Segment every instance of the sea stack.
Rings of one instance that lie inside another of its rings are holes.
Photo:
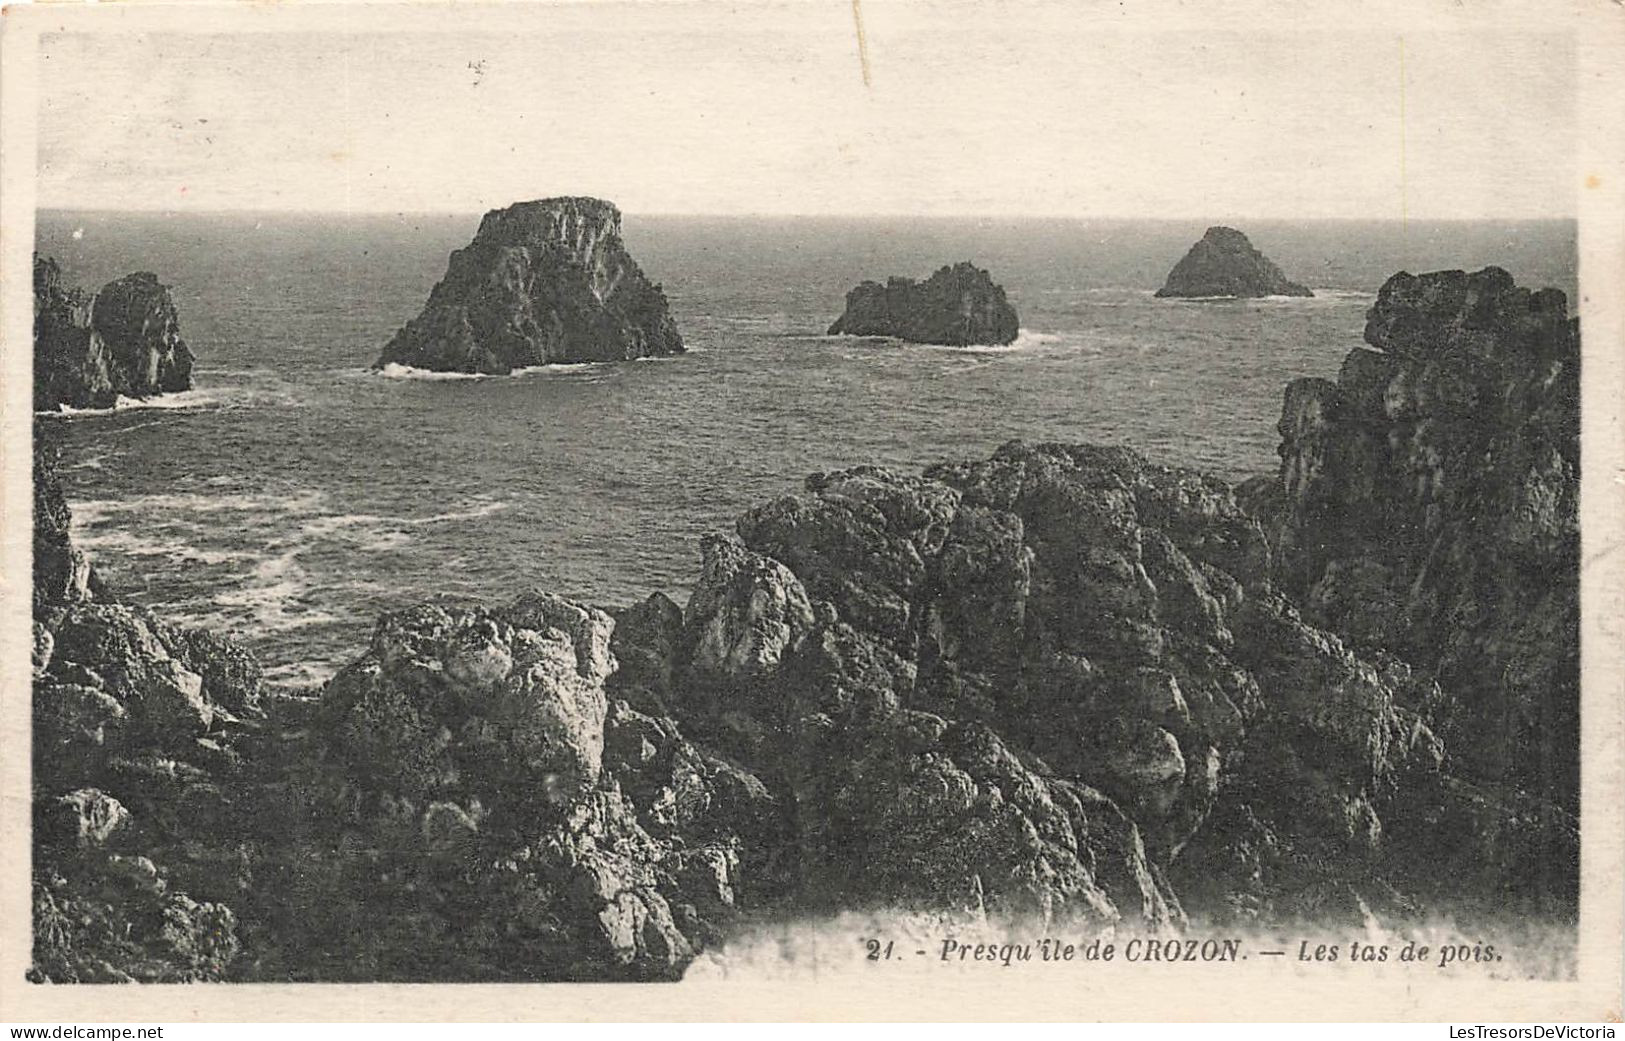
[[[1166,298],[1298,296],[1309,297],[1314,294],[1305,286],[1289,281],[1276,265],[1251,245],[1245,234],[1230,227],[1212,226],[1171,271],[1163,287],[1157,291],[1156,296]]]
[[[884,284],[866,280],[847,293],[845,313],[828,328],[829,335],[889,336],[912,342],[958,346],[1007,344],[1017,339],[1019,320],[1002,287],[993,282],[988,272],[967,261],[941,268],[924,282],[893,276]]]
[[[61,408],[111,408],[121,397],[140,398],[190,389],[193,355],[180,335],[177,312],[168,288],[149,272],[132,273],[107,284],[93,296],[65,283],[55,259],[34,256],[34,410],[55,411]]]
[[[374,368],[397,364],[438,371],[505,375],[518,368],[552,363],[610,361],[680,353],[685,349],[661,287],[650,282],[622,243],[620,211],[610,202],[588,197],[561,197],[518,203],[486,214],[471,244],[452,253],[446,274],[433,289],[423,311],[392,337]]]

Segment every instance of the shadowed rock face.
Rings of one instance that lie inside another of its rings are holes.
[[[176,310],[168,289],[152,273],[133,273],[108,284],[92,297],[64,284],[59,266],[53,259],[34,256],[34,410],[54,411],[60,408],[111,408],[120,396],[138,398],[189,389],[193,356],[180,334]]]
[[[364,800],[350,826],[387,854],[374,868],[379,883],[403,871],[436,898],[415,909],[430,972],[450,958],[480,978],[666,978],[678,972],[715,928],[701,916],[729,912],[740,883],[741,829],[771,815],[771,797],[756,779],[693,748],[670,724],[609,700],[604,683],[617,666],[610,649],[611,616],[550,594],[532,593],[496,610],[420,607],[381,619],[368,654],[330,682],[316,723],[346,788]],[[376,952],[399,972],[403,952],[375,942]]]
[[[392,363],[440,371],[506,374],[517,368],[550,363],[608,361],[678,353],[685,349],[660,286],[650,283],[621,241],[621,215],[613,204],[593,198],[563,197],[521,203],[487,213],[471,245],[452,253],[446,274],[434,288],[422,312],[399,331],[382,352],[375,368]]]
[[[977,344],[1008,344],[1017,338],[1020,323],[1002,288],[992,282],[989,273],[966,261],[942,268],[923,282],[892,276],[884,285],[868,280],[847,293],[845,313],[829,327],[829,335],[889,336],[912,342],[961,346]]]
[[[790,569],[813,607],[814,622],[767,673],[754,658],[727,687],[680,667],[674,704],[684,726],[781,778],[800,810],[802,899],[832,891],[909,905],[962,906],[972,893],[981,906],[1095,920],[1165,921],[1189,911],[1277,918],[1322,907],[1332,893],[1344,908],[1403,905],[1408,884],[1385,866],[1400,853],[1381,842],[1383,819],[1403,815],[1413,786],[1439,771],[1439,746],[1423,719],[1435,688],[1387,656],[1358,657],[1333,635],[1309,626],[1268,586],[1264,532],[1224,484],[1194,472],[1155,466],[1127,449],[1011,443],[985,462],[940,466],[917,478],[868,467],[808,478],[807,491],[748,511],[737,524],[745,547]],[[732,611],[740,632],[773,631],[787,580],[758,566],[759,596],[731,589],[726,602],[762,604],[760,620]],[[696,603],[723,603],[702,584]],[[704,629],[720,612],[689,619]]]
[[[1163,287],[1156,292],[1157,297],[1218,297],[1313,296],[1312,292],[1302,285],[1289,281],[1275,264],[1254,248],[1243,232],[1227,227],[1215,226],[1210,228],[1171,271]]]
[[[1547,798],[1573,813],[1578,793],[1578,644],[1579,330],[1558,290],[1523,290],[1501,269],[1393,275],[1368,313],[1364,347],[1350,353],[1336,381],[1298,380],[1286,388],[1279,478],[1250,489],[1272,537],[1272,573],[1315,623],[1343,632],[1356,646],[1385,647],[1435,676],[1450,697],[1435,718],[1467,778]]]

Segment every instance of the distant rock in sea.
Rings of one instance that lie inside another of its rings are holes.
[[[610,202],[586,197],[560,197],[520,203],[487,213],[470,245],[452,253],[445,276],[434,288],[422,312],[394,335],[374,367],[397,364],[430,370],[505,375],[519,368],[552,363],[610,361],[680,353],[685,349],[661,287],[650,282],[622,243],[620,211]]]
[[[34,410],[54,411],[60,408],[110,408],[122,397],[140,398],[190,389],[193,356],[180,334],[176,309],[168,289],[150,272],[133,273],[109,283],[93,296],[64,283],[61,269],[54,259],[34,256]]]
[[[893,276],[884,285],[867,280],[847,293],[845,313],[828,329],[829,335],[890,336],[912,342],[958,346],[1012,343],[1019,333],[1019,320],[1002,287],[993,282],[988,272],[966,261],[943,267],[924,282]]]
[[[1215,226],[1208,228],[1205,234],[1175,266],[1156,296],[1164,298],[1297,296],[1309,297],[1314,295],[1308,288],[1288,280],[1278,267],[1254,247],[1242,232],[1229,227]]]

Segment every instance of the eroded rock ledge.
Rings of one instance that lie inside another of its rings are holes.
[[[374,366],[397,364],[436,371],[506,374],[518,368],[554,363],[608,361],[681,353],[685,348],[661,287],[648,280],[621,240],[621,214],[613,204],[588,197],[560,197],[520,203],[487,213],[470,245],[452,253],[445,276],[433,289],[422,312],[394,335]]]
[[[830,326],[828,335],[890,336],[910,342],[959,346],[1009,344],[1019,335],[1019,319],[1001,287],[992,282],[989,273],[966,261],[941,268],[923,282],[894,275],[884,284],[866,280],[847,293],[845,313]]]
[[[181,336],[176,309],[168,288],[149,272],[134,273],[109,283],[92,296],[65,284],[55,259],[34,256],[34,411],[54,411],[63,408],[112,408],[120,397],[141,398],[190,389],[194,357]]]

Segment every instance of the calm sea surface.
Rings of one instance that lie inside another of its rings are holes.
[[[120,592],[171,617],[242,637],[283,681],[317,681],[363,649],[375,615],[436,594],[500,600],[531,584],[614,607],[663,589],[682,602],[698,565],[698,536],[727,527],[744,507],[799,488],[805,473],[873,462],[914,470],[939,460],[982,457],[1012,437],[1130,444],[1155,458],[1238,478],[1273,469],[1281,386],[1295,376],[1334,376],[1378,287],[1391,272],[1500,264],[1525,285],[1554,285],[1575,296],[1575,229],[1571,222],[1399,224],[1248,222],[1242,230],[1292,278],[1316,288],[1316,299],[1214,303],[1157,301],[1150,294],[1205,226],[1199,222],[626,218],[627,244],[652,279],[663,282],[691,354],[657,361],[563,367],[501,379],[389,378],[366,371],[392,333],[418,311],[452,251],[470,239],[479,216],[186,215],[42,212],[37,245],[87,288],[134,270],[152,270],[174,289],[184,334],[198,358],[194,390],[160,404],[50,419],[65,436],[65,475],[79,538]],[[823,337],[853,283],[890,274],[921,276],[961,258],[988,267],[1019,310],[1024,333],[1012,348],[967,350]]]

